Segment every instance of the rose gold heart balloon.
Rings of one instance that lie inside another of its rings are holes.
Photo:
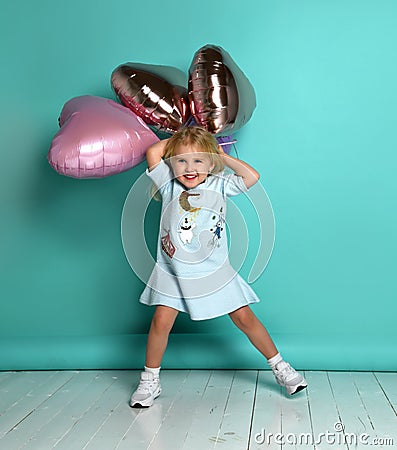
[[[142,120],[127,108],[109,99],[93,96],[82,96],[71,99],[64,105],[59,119],[60,129],[53,139],[48,155],[48,160],[51,166],[60,174],[76,178],[102,178],[125,171],[135,166],[143,160],[148,147],[159,140],[153,132]]]
[[[141,117],[146,123],[153,126],[157,129],[169,133],[174,133],[187,121],[190,115],[186,89],[187,81],[184,73],[175,68],[167,66],[162,66],[134,63],[126,63],[116,68],[113,72],[111,78],[111,83],[116,94],[124,105],[131,109],[134,113]]]
[[[229,134],[238,130],[249,120],[256,106],[255,92],[250,82],[228,53],[221,47],[209,44],[196,51],[189,69],[188,91],[191,112],[196,122],[210,132],[218,135]]]

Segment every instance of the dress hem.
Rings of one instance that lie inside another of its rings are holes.
[[[246,304],[241,304],[238,306],[234,306],[230,309],[225,310],[225,311],[218,314],[205,317],[192,317],[189,311],[172,306],[165,303],[160,302],[156,303],[147,303],[140,300],[140,303],[145,305],[148,306],[166,306],[175,310],[189,315],[190,319],[194,321],[201,321],[213,319],[218,318],[231,313],[245,306],[250,306],[248,305],[259,303],[259,300],[255,300],[249,301],[248,300]]]

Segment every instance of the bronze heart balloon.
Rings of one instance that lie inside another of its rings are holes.
[[[250,82],[228,53],[219,46],[209,44],[196,51],[189,69],[188,93],[191,111],[196,122],[213,134],[222,135],[237,131],[249,120],[256,106],[255,92]]]
[[[190,113],[186,87],[187,83],[186,76],[183,72],[173,67],[135,63],[127,63],[119,66],[112,72],[111,81],[114,90],[121,102],[144,120],[149,125],[153,125],[156,129],[170,133],[174,133],[189,119]]]

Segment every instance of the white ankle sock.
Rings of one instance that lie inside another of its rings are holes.
[[[283,359],[279,352],[276,355],[269,359],[267,361],[271,369],[274,370],[277,364],[284,360]]]
[[[149,372],[152,373],[155,378],[159,378],[159,374],[160,370],[161,367],[155,368],[151,368],[144,366],[145,372]]]

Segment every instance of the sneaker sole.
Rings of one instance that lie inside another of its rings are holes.
[[[161,390],[160,388],[153,396],[153,397],[150,398],[141,402],[136,402],[132,403],[130,400],[130,407],[133,408],[147,408],[153,405],[155,399],[160,396]]]
[[[289,395],[293,395],[307,388],[307,384],[305,383],[306,384],[301,384],[296,387],[291,387],[291,389],[286,388],[287,392]],[[294,390],[292,392],[292,389],[296,389]]]

